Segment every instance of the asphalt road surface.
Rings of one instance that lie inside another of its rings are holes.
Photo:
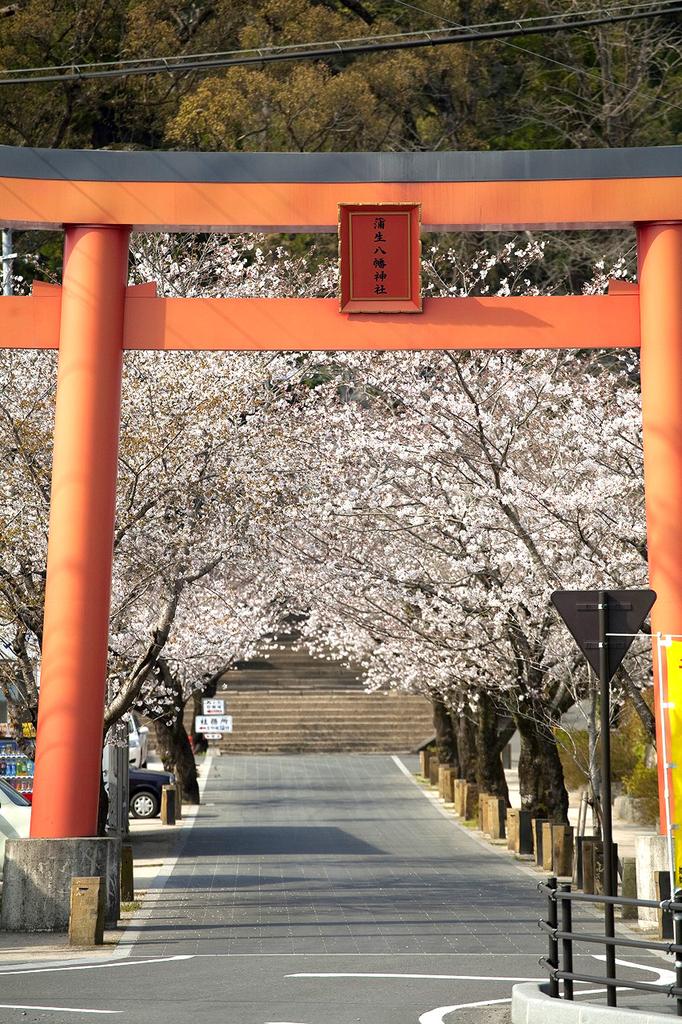
[[[537,960],[547,947],[535,924],[543,909],[532,879],[508,857],[486,847],[448,820],[389,756],[311,755],[305,756],[223,757],[214,761],[196,824],[186,831],[179,858],[159,898],[145,907],[115,958],[32,968],[0,967],[0,1021],[90,1021],[110,1019],[145,1024],[387,1024],[507,1024],[513,982],[544,977]],[[591,974],[603,969],[584,952]]]

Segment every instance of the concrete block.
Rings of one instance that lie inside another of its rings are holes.
[[[535,862],[538,867],[543,867],[543,826],[548,823],[548,819],[534,818],[531,823],[531,827],[533,836],[533,841],[535,857]]]
[[[80,946],[102,945],[103,940],[105,909],[105,887],[104,880],[98,877],[76,877],[71,880],[70,912],[69,923],[69,941],[71,945]]]
[[[19,839],[6,841],[0,926],[6,931],[47,932],[67,932],[69,924],[72,877],[102,877],[105,881],[105,923],[115,925],[120,915],[120,872],[121,846],[120,839],[113,837],[86,837],[69,839]]]
[[[454,804],[454,785],[457,779],[454,766],[450,771],[447,795],[446,798],[446,802],[450,804]]]
[[[557,877],[567,877],[572,878],[573,860],[573,827],[554,824],[552,828],[552,842],[553,870]]]
[[[639,899],[653,900],[657,899],[655,884],[656,872],[668,870],[668,842],[666,836],[656,835],[637,836],[635,841],[636,857],[637,895]],[[640,907],[638,913],[639,924],[644,928],[653,929],[658,928],[658,911],[654,908]]]
[[[637,898],[636,865],[636,858],[626,857],[623,862],[622,895],[628,898]],[[633,906],[623,906],[622,911],[622,918],[625,920],[637,920],[638,914],[638,908]]]
[[[672,1019],[669,1014],[610,1007],[585,1003],[583,998],[573,1001],[550,998],[547,982],[515,984],[512,990],[511,1024],[559,1024],[664,1024]]]
[[[123,844],[121,850],[120,894],[121,902],[132,902],[134,899],[134,871],[132,846],[128,844]]]
[[[552,824],[550,821],[544,821],[542,827],[542,848],[543,852],[542,859],[542,868],[551,873],[553,870],[553,853]]]
[[[419,750],[419,767],[420,775],[425,778],[429,778],[429,757],[430,755],[428,750]]]
[[[164,785],[162,788],[162,794],[160,814],[161,820],[164,825],[175,825],[176,821],[176,787],[173,785]]]
[[[453,799],[455,812],[458,816],[462,816],[463,793],[466,784],[466,780],[462,779],[456,779],[453,784]]]

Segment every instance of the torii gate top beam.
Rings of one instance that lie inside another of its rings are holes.
[[[618,228],[639,222],[682,221],[682,146],[650,148],[550,151],[408,153],[213,153],[78,151],[0,147],[0,206],[2,223],[15,227],[58,228],[65,224],[127,225],[139,231],[185,230],[321,232],[337,230],[337,203],[421,202],[424,230]]]

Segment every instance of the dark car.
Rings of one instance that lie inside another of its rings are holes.
[[[129,767],[129,806],[130,814],[136,818],[150,818],[158,816],[161,805],[162,786],[175,783],[175,776],[171,773],[162,771]]]

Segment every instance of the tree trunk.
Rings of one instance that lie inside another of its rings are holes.
[[[598,687],[594,676],[590,671],[589,688],[588,735],[588,790],[592,811],[592,822],[594,835],[600,834],[601,828],[601,772],[599,755],[597,721]]]
[[[457,743],[453,723],[448,710],[443,701],[435,697],[432,701],[433,709],[433,720],[436,737],[437,756],[441,763],[452,764],[456,770],[456,775],[459,776],[459,761]]]
[[[509,794],[501,756],[502,751],[510,739],[508,728],[501,732],[499,726],[499,717],[496,712],[493,703],[485,693],[480,693],[476,729],[476,779],[480,792],[504,798],[508,806],[510,806]]]
[[[180,707],[180,711],[173,710],[171,724],[159,718],[154,721],[157,746],[165,769],[174,773],[180,788],[183,801],[192,804],[200,804],[200,797],[198,783],[198,774],[194,754],[183,721],[185,702],[182,697],[182,688],[163,657],[158,660],[158,671],[166,689],[175,691],[175,704]]]
[[[453,724],[457,741],[460,777],[471,783],[477,783],[477,764],[475,727],[471,719],[465,713],[453,714]]]
[[[556,823],[568,824],[568,796],[565,785],[562,767],[555,738],[549,728],[538,727],[537,721],[523,715],[516,715],[515,719],[521,740],[521,748],[518,768],[522,807],[531,812],[532,816],[546,818]]]
[[[106,828],[109,810],[109,803],[108,794],[105,787],[102,770],[100,765],[100,775],[99,796],[97,826],[97,837],[103,837],[107,835]]]

